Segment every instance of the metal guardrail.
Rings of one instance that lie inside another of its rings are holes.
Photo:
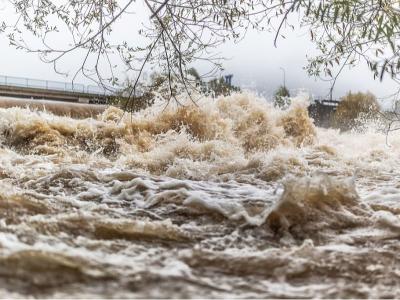
[[[339,106],[337,105],[341,102],[337,100],[332,100],[321,97],[317,97],[319,98],[314,98],[315,103],[316,102],[320,102],[318,103],[329,106]]]
[[[92,94],[105,96],[108,95],[113,95],[114,93],[107,89],[98,86],[92,85],[85,86],[84,84],[74,84],[66,82],[53,81],[49,80],[42,80],[20,77],[6,76],[0,75],[0,85],[17,87],[34,88],[52,91],[59,91]]]

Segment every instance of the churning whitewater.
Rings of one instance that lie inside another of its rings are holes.
[[[371,128],[362,133],[340,133],[336,130],[316,128],[308,115],[306,102],[297,99],[287,110],[282,111],[249,94],[236,94],[231,96],[205,100],[197,106],[167,107],[156,106],[132,115],[111,107],[95,118],[79,120],[21,108],[0,109],[0,268],[0,297],[15,297],[126,297],[154,298],[161,297],[252,297],[329,298],[400,297],[400,149],[400,137],[392,135],[388,146],[385,134]]]

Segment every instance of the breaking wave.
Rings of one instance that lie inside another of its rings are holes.
[[[299,147],[313,143],[316,133],[312,120],[308,117],[306,104],[298,101],[287,111],[283,112],[275,109],[261,100],[245,94],[238,94],[233,96],[219,99],[197,107],[193,105],[182,107],[169,108],[161,112],[152,108],[139,114],[129,115],[114,107],[108,108],[98,119],[74,120],[21,109],[1,110],[2,120],[0,125],[1,135],[4,144],[22,154],[33,154],[75,156],[77,151],[85,155],[100,153],[113,160],[124,160],[126,164],[133,168],[140,168],[153,174],[164,175],[183,178],[195,178],[245,170],[255,164],[259,155],[281,146],[288,147]],[[279,170],[270,175],[266,174],[260,176],[279,176]]]

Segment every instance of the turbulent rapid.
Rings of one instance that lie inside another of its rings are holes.
[[[0,296],[10,298],[33,296],[57,298],[86,297],[129,297],[152,298],[180,297],[295,298],[400,298],[400,149],[400,136],[392,135],[388,146],[385,134],[372,127],[361,133],[316,128],[307,112],[307,103],[298,99],[286,110],[279,110],[249,94],[236,94],[231,96],[204,100],[197,106],[166,107],[155,106],[131,115],[111,106],[96,118],[79,120],[21,108],[0,109]]]

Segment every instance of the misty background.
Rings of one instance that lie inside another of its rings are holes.
[[[214,50],[227,59],[223,62],[224,70],[220,75],[234,74],[233,83],[244,89],[249,89],[269,98],[279,86],[283,84],[283,67],[286,75],[286,86],[294,93],[299,90],[304,90],[310,93],[315,97],[326,97],[329,93],[330,83],[317,78],[309,77],[304,69],[307,63],[307,56],[312,56],[317,53],[306,29],[300,29],[292,30],[287,28],[284,32],[286,38],[279,38],[277,47],[273,47],[274,33],[268,32],[248,32],[245,38],[238,43],[229,42]],[[68,77],[55,73],[52,65],[42,62],[36,54],[17,50],[9,45],[9,41],[4,35],[0,35],[0,45],[1,49],[0,62],[1,67],[0,75],[23,77],[47,80],[72,81],[72,76]],[[399,87],[397,83],[386,77],[383,82],[374,79],[366,64],[362,64],[355,68],[345,69],[337,81],[334,91],[333,97],[338,99],[349,91],[370,91],[382,100],[397,91]],[[141,25],[148,17],[143,7],[138,6],[135,13],[124,17],[120,22],[116,24],[113,33],[117,39],[129,34],[131,42],[137,40],[137,32]],[[78,69],[83,57],[79,55],[70,55],[63,63],[61,67],[71,74]],[[13,18],[13,13],[7,5],[6,0],[0,0],[0,16],[7,21]],[[94,84],[89,79],[82,77],[78,77],[75,83]],[[54,39],[54,44],[63,43],[63,36],[61,32]],[[206,67],[199,64],[197,68],[201,69]]]

